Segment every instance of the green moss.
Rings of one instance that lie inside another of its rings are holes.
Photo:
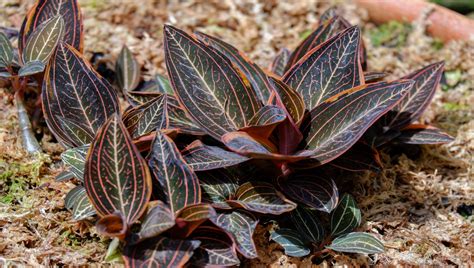
[[[408,35],[411,31],[412,28],[410,24],[396,21],[391,21],[381,25],[374,29],[369,32],[371,42],[375,46],[382,46],[398,47],[403,46],[406,42]]]
[[[299,37],[304,40],[305,39],[310,35],[311,35],[312,31],[310,30],[306,30],[302,32],[299,34]]]
[[[448,111],[454,111],[467,110],[469,107],[465,105],[460,105],[462,104],[448,102],[443,104],[443,108]]]

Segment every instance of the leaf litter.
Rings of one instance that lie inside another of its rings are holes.
[[[460,266],[472,263],[474,248],[473,216],[458,213],[458,208],[473,205],[474,187],[473,155],[474,151],[474,60],[474,42],[453,42],[440,46],[437,40],[424,34],[426,23],[424,15],[412,24],[404,42],[399,46],[376,46],[371,43],[371,34],[377,26],[368,21],[366,12],[347,1],[333,1],[339,3],[342,14],[353,23],[361,26],[368,53],[369,70],[389,72],[388,80],[404,75],[409,71],[430,63],[445,60],[447,73],[456,72],[458,83],[447,83],[442,90],[438,90],[432,103],[421,120],[444,129],[456,139],[451,143],[441,146],[409,146],[393,149],[390,155],[382,150],[384,169],[380,174],[365,173],[352,175],[347,185],[362,210],[363,222],[361,230],[370,232],[383,239],[387,251],[374,259],[360,255],[347,255],[330,252],[318,258],[296,258],[285,256],[282,249],[275,243],[269,243],[268,230],[271,224],[258,227],[254,234],[260,258],[244,262],[247,267],[309,267],[316,264],[323,266],[342,265],[419,265]],[[86,57],[90,58],[94,52],[104,52],[103,61],[110,69],[123,44],[127,44],[144,68],[145,77],[151,77],[164,71],[163,36],[162,27],[164,23],[176,24],[188,31],[198,30],[221,38],[246,52],[257,63],[267,67],[280,47],[294,48],[305,33],[314,28],[321,13],[334,3],[323,1],[211,1],[193,0],[180,3],[149,0],[139,1],[117,0],[80,0],[85,17]],[[25,264],[39,266],[103,263],[110,240],[100,237],[91,223],[74,223],[64,205],[64,196],[74,185],[70,182],[55,182],[53,177],[62,171],[59,159],[61,148],[46,131],[40,142],[46,154],[40,157],[30,157],[22,150],[15,109],[5,89],[0,89],[0,210],[0,261],[2,265]],[[7,0],[0,3],[0,26],[19,27],[26,11],[32,6],[32,1]]]

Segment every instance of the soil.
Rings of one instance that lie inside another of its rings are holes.
[[[352,23],[360,25],[368,53],[369,70],[389,72],[388,80],[397,78],[427,64],[442,60],[446,62],[446,72],[443,90],[439,89],[431,105],[421,120],[443,129],[456,138],[453,142],[440,146],[402,147],[381,153],[385,169],[380,174],[366,173],[351,175],[351,190],[363,212],[363,224],[359,230],[370,232],[383,240],[386,247],[385,253],[369,257],[361,255],[329,253],[318,259],[310,257],[299,259],[286,256],[278,245],[269,241],[265,227],[258,228],[255,236],[260,258],[244,263],[250,267],[299,267],[343,265],[356,266],[376,265],[449,266],[470,266],[474,264],[474,218],[472,214],[474,187],[473,155],[474,147],[474,42],[452,42],[444,45],[425,34],[426,23],[422,17],[410,26],[404,39],[376,46],[373,42],[374,31],[381,30],[367,20],[367,14],[348,1],[332,1],[339,3],[342,14]],[[308,0],[270,1],[247,0],[243,1],[213,1],[103,0],[80,0],[85,20],[85,52],[88,58],[95,52],[104,52],[102,61],[111,67],[123,44],[127,44],[136,55],[143,68],[145,77],[164,72],[162,29],[164,23],[170,23],[188,31],[198,30],[224,39],[242,50],[257,63],[267,67],[276,53],[282,47],[293,48],[316,26],[318,15],[333,3]],[[18,265],[77,265],[106,263],[105,256],[110,240],[97,235],[91,222],[72,222],[70,213],[64,208],[64,196],[74,186],[74,182],[55,182],[54,177],[63,170],[58,156],[63,149],[46,133],[38,132],[45,155],[30,157],[22,149],[16,113],[7,87],[0,90],[0,262],[1,266]],[[0,4],[0,26],[19,27],[25,14],[34,1],[2,0]]]

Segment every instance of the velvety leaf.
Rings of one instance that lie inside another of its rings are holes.
[[[177,230],[173,230],[173,235],[180,237],[187,237],[197,228],[203,223],[209,219],[214,219],[217,215],[215,209],[209,204],[203,204],[196,204],[188,206],[184,208],[177,213],[176,218]]]
[[[52,0],[39,0],[28,13],[21,27],[19,37],[19,51],[21,55],[31,36],[35,30],[43,23],[51,18],[60,15],[64,21],[64,33],[62,39],[64,42],[72,46],[81,53],[83,49],[83,28],[82,15],[78,4],[76,0],[66,0],[62,1]]]
[[[65,165],[69,167],[69,171],[73,174],[75,178],[79,179],[80,181],[84,181],[84,171],[85,167],[86,157],[89,147],[89,145],[85,145],[79,147],[71,148],[65,151],[61,154],[61,159]]]
[[[197,240],[182,240],[172,239],[165,237],[158,237],[143,243],[126,247],[125,246],[123,257],[127,268],[128,267],[183,267],[189,261],[193,254],[194,250],[198,248],[201,242]]]
[[[270,105],[266,105],[259,110],[251,119],[248,126],[240,129],[240,130],[245,132],[251,135],[251,136],[255,136],[260,137],[266,139],[270,136],[275,128],[282,122],[286,119],[286,115],[285,111],[281,108],[277,106]]]
[[[395,116],[385,119],[389,128],[396,129],[400,129],[406,126],[410,123],[418,119],[431,101],[437,88],[443,72],[444,66],[444,62],[439,62],[427,66],[404,77],[404,79],[410,79],[415,81],[415,84],[410,88],[408,92],[392,110],[396,112]]]
[[[296,204],[286,199],[283,195],[276,191],[274,186],[272,184],[264,182],[246,182],[238,188],[232,200],[228,200],[227,203],[236,207],[241,207],[247,210],[265,214],[279,215],[292,210],[296,208]]]
[[[152,92],[134,91],[130,91],[125,93],[126,98],[128,102],[133,107],[142,105],[154,99],[163,95],[162,93],[158,92]]]
[[[370,170],[376,172],[380,172],[382,167],[380,157],[378,151],[370,146],[361,142],[357,142],[347,151],[343,154],[332,161],[328,163],[328,164],[338,168],[354,172]]]
[[[285,67],[287,64],[289,60],[291,53],[288,49],[284,48],[282,49],[280,49],[280,50],[275,57],[272,62],[269,69],[271,70],[271,72],[278,76],[282,76],[283,75],[285,71]]]
[[[149,165],[159,184],[163,189],[166,199],[166,203],[170,206],[170,210],[174,213],[187,206],[200,203],[201,197],[201,192],[198,179],[192,169],[187,165],[173,141],[160,131],[157,131],[148,160]]]
[[[261,107],[261,105],[252,89],[245,83],[239,72],[235,70],[230,62],[212,49],[199,42],[191,36],[182,31],[171,26],[167,25],[164,30],[165,34],[165,57],[171,83],[180,102],[184,106],[194,122],[210,135],[219,140],[222,135],[246,126]]]
[[[77,186],[70,191],[69,191],[65,198],[65,206],[67,209],[72,211],[72,219],[75,221],[79,221],[95,215],[96,213],[94,209],[87,196],[85,188],[82,186]]]
[[[135,138],[148,134],[156,130],[167,129],[169,125],[167,98],[167,95],[164,94],[149,101],[144,104],[134,107],[130,109],[124,113],[123,118],[124,123],[132,137]]]
[[[338,12],[337,7],[331,7],[327,9],[326,9],[321,15],[319,19],[319,23],[321,24],[325,23],[334,17],[338,15]]]
[[[274,145],[268,143],[263,146],[264,140],[256,140],[248,134],[244,132],[233,132],[225,134],[222,138],[222,142],[231,150],[239,154],[244,155],[251,158],[276,160],[292,162],[307,158],[309,156],[302,153],[301,155],[284,155],[276,153],[273,153],[277,151]]]
[[[0,32],[0,67],[5,67],[10,66],[13,60],[13,48],[10,41],[6,35],[2,32]]]
[[[360,85],[364,83],[362,71],[359,60],[360,34],[359,28],[355,27],[351,27],[311,50],[300,60],[289,69],[282,79],[287,85],[301,94],[305,103],[307,109],[311,110],[329,98],[343,91]]]
[[[325,237],[325,232],[324,227],[318,219],[318,215],[312,209],[304,208],[299,206],[291,212],[291,221],[295,226],[301,236],[303,241],[307,240],[313,243],[318,243],[322,241]]]
[[[365,72],[364,74],[365,82],[368,83],[376,82],[380,81],[388,75],[387,73],[381,72]]]
[[[131,91],[135,89],[138,85],[140,81],[140,66],[127,46],[123,46],[115,65],[115,70],[117,77],[117,82],[120,88],[126,91]]]
[[[272,232],[271,231],[270,239],[276,242],[284,248],[286,255],[294,257],[303,257],[308,255],[311,251],[305,244],[299,233],[297,231],[287,228],[281,228]]]
[[[151,195],[151,178],[146,162],[141,156],[134,144],[125,127],[118,116],[114,114],[100,129],[91,145],[85,166],[84,183],[87,193],[98,214],[104,216],[119,212],[123,218],[124,224],[128,227],[133,223],[142,215],[146,208]]]
[[[258,223],[258,221],[253,215],[246,211],[238,209],[228,213],[220,213],[212,222],[227,232],[231,236],[233,241],[236,243],[237,249],[244,257],[252,259],[258,257],[256,248],[252,237],[256,227]]]
[[[212,204],[214,207],[222,209],[228,209],[232,208],[225,202],[237,191],[238,185],[238,179],[228,171],[224,169],[216,169],[198,173],[200,183],[203,193],[203,199]]]
[[[201,171],[221,168],[233,166],[249,160],[248,158],[232,152],[227,151],[219,147],[215,146],[211,146],[203,144],[200,140],[196,140],[188,145],[182,152],[184,158],[186,162],[193,170],[197,171]]]
[[[13,76],[8,72],[0,72],[0,78],[10,78]]]
[[[75,177],[73,173],[68,170],[66,170],[59,173],[59,174],[55,176],[55,181],[60,182],[66,181],[74,178]]]
[[[278,126],[278,138],[279,152],[283,154],[293,154],[302,140],[303,136],[299,129],[299,126],[304,116],[305,110],[304,102],[300,94],[295,91],[279,80],[272,77],[268,78],[274,90],[274,98],[276,105],[284,109],[287,115],[287,119]]]
[[[361,213],[353,197],[348,194],[344,194],[338,205],[331,215],[331,232],[332,236],[336,236],[350,232],[360,225],[361,221]]]
[[[296,201],[318,210],[329,213],[336,207],[338,199],[338,190],[333,180],[319,177],[317,175],[305,173],[295,173],[290,175],[287,179],[281,178],[279,180],[280,189],[285,193],[285,195]]]
[[[157,91],[163,93],[170,94],[168,95],[173,95],[174,93],[174,91],[172,87],[168,78],[160,74],[157,74],[156,77],[157,87]]]
[[[284,83],[277,79],[272,77],[269,77],[270,82],[275,92],[275,97],[277,105],[284,109],[291,118],[295,125],[299,125],[303,119],[305,111],[305,106],[304,101],[301,95],[293,89]]]
[[[237,266],[241,263],[237,255],[232,239],[224,232],[215,226],[207,225],[201,225],[195,230],[194,230],[190,239],[201,241],[200,247],[196,249],[192,258],[191,262],[198,267],[218,266],[220,267]]]
[[[112,86],[103,78],[98,75],[84,58],[73,48],[66,44],[60,43],[52,59],[47,66],[44,78],[44,83],[42,89],[42,102],[44,115],[49,128],[58,140],[65,145],[74,147],[84,145],[82,141],[73,140],[73,136],[65,135],[65,134],[57,117],[63,117],[75,122],[79,122],[83,128],[88,130],[92,137],[111,115],[120,111],[117,96]]]
[[[339,237],[333,240],[333,241],[327,248],[340,252],[353,253],[369,254],[384,253],[384,246],[382,242],[373,236],[367,233],[355,232],[354,233],[350,233],[342,237]]]
[[[332,37],[344,30],[350,27],[350,25],[344,18],[337,16],[333,16],[332,18],[328,18],[328,20],[321,22],[319,26],[304,40],[300,44],[293,52],[290,57],[284,70],[287,71],[293,66],[301,59],[313,49],[319,46]]]
[[[35,61],[30,61],[25,64],[20,68],[18,72],[18,76],[23,77],[32,75],[43,72],[44,71],[46,66],[45,63],[42,62],[38,60],[33,60]]]
[[[249,59],[240,51],[236,48],[229,44],[215,37],[199,32],[197,32],[196,35],[198,39],[207,45],[218,51],[227,58],[243,73],[255,92],[259,100],[263,103],[267,102],[272,91],[272,89],[267,80],[267,76],[263,70]]]
[[[192,135],[199,136],[205,135],[205,132],[194,122],[187,115],[184,109],[180,107],[179,102],[175,102],[174,103],[175,99],[169,98],[168,106],[169,128],[175,130],[176,130],[180,133]]]
[[[417,124],[413,124],[415,125],[410,125],[402,130],[399,136],[396,137],[395,142],[403,143],[408,144],[441,144],[448,143],[454,140],[454,138],[438,129],[434,127],[423,125]]]
[[[338,157],[350,148],[374,122],[395,105],[404,95],[407,91],[412,86],[413,82],[409,80],[401,80],[389,83],[382,82],[373,84],[364,85],[344,92],[327,100],[310,112],[309,120],[302,126],[303,131],[307,136],[305,149],[313,151],[312,161],[320,165],[328,162]]]
[[[62,38],[65,30],[64,27],[64,21],[61,16],[55,16],[45,21],[45,22],[40,25],[32,32],[27,41],[24,50],[22,54],[22,60],[24,64],[28,63],[32,61],[39,61],[46,64],[52,55],[57,45]]]
[[[137,235],[131,242],[132,244],[136,244],[146,239],[152,238],[157,236],[166,231],[170,229],[175,225],[175,221],[173,213],[169,209],[162,201],[158,201],[155,207],[151,208],[146,215],[141,225],[141,228]]]
[[[74,140],[76,144],[88,144],[92,142],[94,138],[94,136],[86,126],[79,122],[74,121],[73,119],[67,118],[61,116],[57,116],[56,118],[59,123],[64,135],[70,138],[70,140]]]

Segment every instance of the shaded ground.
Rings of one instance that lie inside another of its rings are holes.
[[[385,71],[392,74],[388,79],[393,79],[429,63],[445,60],[449,85],[438,91],[433,102],[423,119],[447,131],[456,138],[454,142],[441,146],[405,147],[398,151],[398,156],[382,155],[386,168],[381,174],[353,174],[351,189],[363,211],[364,223],[361,228],[382,238],[388,250],[375,259],[354,255],[331,255],[324,258],[326,264],[399,264],[447,266],[468,266],[473,264],[474,240],[473,217],[468,214],[474,203],[473,159],[474,141],[474,43],[451,43],[440,47],[440,43],[423,34],[424,23],[422,18],[410,28],[389,29],[389,35],[367,22],[365,13],[344,2],[342,9],[346,18],[362,26],[368,51],[369,69],[373,71]],[[194,0],[181,3],[174,1],[167,5],[163,1],[95,0],[82,0],[86,32],[85,45],[87,56],[94,52],[105,52],[104,60],[110,65],[124,43],[130,46],[146,70],[147,75],[163,71],[162,30],[163,22],[171,23],[190,31],[198,30],[221,37],[244,51],[258,63],[267,66],[278,49],[284,47],[294,48],[314,26],[320,13],[330,5],[311,1],[204,1]],[[0,264],[27,264],[31,265],[72,264],[76,265],[103,262],[108,240],[99,237],[89,223],[73,223],[63,204],[63,198],[74,183],[56,183],[52,178],[62,170],[57,158],[62,149],[46,134],[42,139],[42,147],[48,153],[39,159],[31,159],[22,152],[16,115],[6,89],[0,89]],[[277,245],[269,242],[264,229],[260,227],[255,236],[259,249],[260,259],[247,262],[249,266],[263,267],[270,265],[277,267],[311,266],[311,258],[299,259],[286,257]],[[33,1],[1,0],[0,5],[0,26],[19,26],[26,11]],[[373,42],[379,42],[381,34],[383,46],[374,47]]]

